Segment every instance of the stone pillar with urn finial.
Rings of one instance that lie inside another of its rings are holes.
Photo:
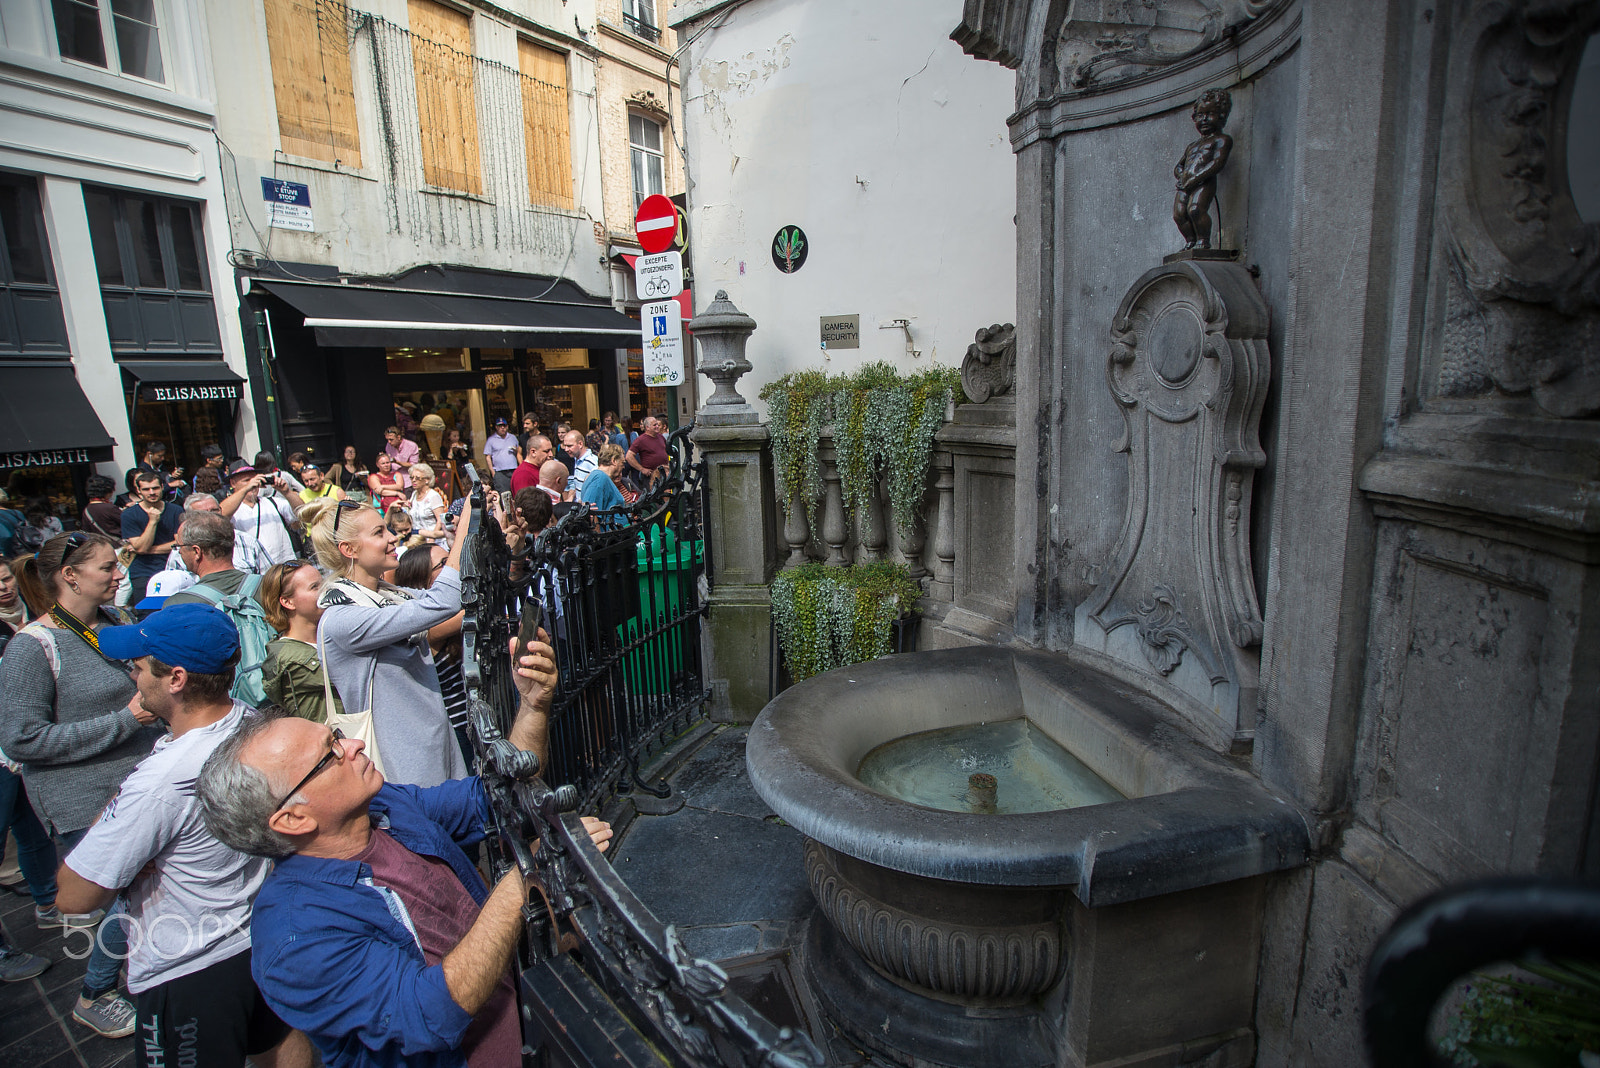
[[[706,462],[707,528],[712,543],[709,609],[704,635],[713,718],[730,722],[751,721],[767,701],[772,663],[769,588],[778,558],[778,533],[768,432],[756,411],[736,389],[737,379],[753,367],[745,357],[745,346],[757,323],[732,304],[725,291],[718,291],[712,303],[687,324],[699,349],[698,372],[712,380],[716,388],[698,411],[691,439]]]

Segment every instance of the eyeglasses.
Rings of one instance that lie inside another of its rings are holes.
[[[305,777],[298,782],[280,802],[275,811],[280,811],[287,806],[298,792],[317,775],[332,763],[342,761],[344,757],[343,748],[340,744],[345,738],[341,730],[333,727],[329,741],[329,750],[313,767]]]

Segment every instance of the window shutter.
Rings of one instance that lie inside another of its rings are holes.
[[[534,203],[566,208],[573,207],[566,55],[519,38],[519,65],[522,76],[522,101],[530,201]]]
[[[346,6],[331,0],[264,0],[281,147],[285,153],[355,167],[362,166],[350,58]]]
[[[477,194],[482,192],[474,83],[474,64],[469,15],[430,0],[408,0],[408,6],[425,182],[432,185]]]

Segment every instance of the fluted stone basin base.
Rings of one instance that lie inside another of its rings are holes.
[[[803,946],[803,965],[808,986],[819,995],[825,1012],[849,1037],[876,1053],[908,1068],[969,1068],[980,1064],[1009,1068],[1044,1068],[1057,1062],[1043,1016],[1035,1005],[987,1005],[969,1004],[918,994],[886,977],[851,948],[823,916],[812,916]]]

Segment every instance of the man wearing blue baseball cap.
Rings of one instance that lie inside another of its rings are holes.
[[[254,711],[229,696],[239,655],[238,629],[223,612],[207,604],[181,604],[161,609],[138,624],[101,629],[100,652],[131,663],[142,706],[168,725],[170,732],[134,770],[59,870],[58,908],[76,912],[80,902],[92,902],[82,912],[110,905],[120,891],[126,895],[129,923],[128,989],[135,995],[139,1063],[243,1066],[248,1055],[257,1065],[290,1068],[310,1064],[310,1047],[304,1035],[287,1027],[265,1004],[250,975],[250,922],[252,905],[270,864],[227,847],[206,830],[193,787],[205,759]]]

